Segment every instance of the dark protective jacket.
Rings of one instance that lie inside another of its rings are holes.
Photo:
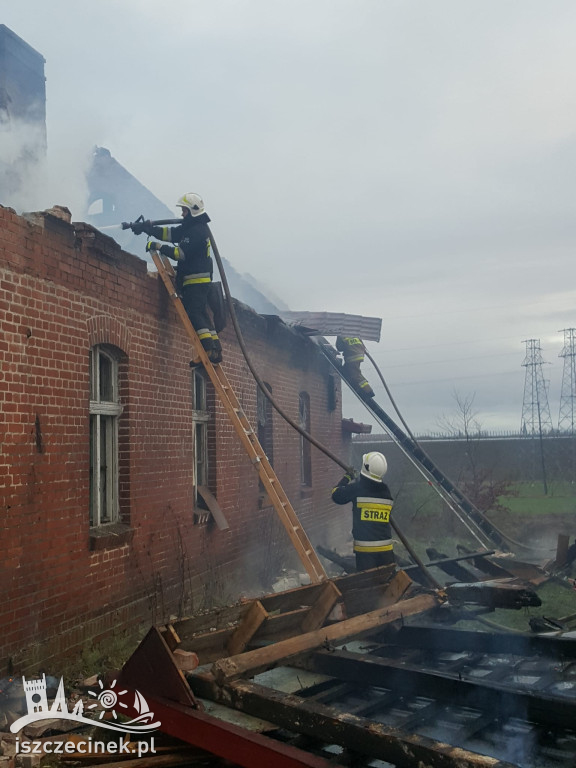
[[[357,337],[338,336],[336,342],[336,349],[343,353],[344,363],[356,363],[360,364],[364,361],[365,347],[361,339]]]
[[[361,475],[353,481],[349,475],[345,475],[332,492],[332,500],[337,504],[353,503],[353,524],[354,552],[379,552],[393,550],[392,529],[389,521],[393,503],[390,489],[385,483],[372,480]]]
[[[336,340],[336,346],[337,350],[343,353],[344,362],[343,367],[343,373],[346,379],[361,393],[369,397],[373,397],[375,393],[361,371],[361,364],[364,360],[365,352],[365,346],[361,339],[357,337],[338,336]]]
[[[211,219],[204,213],[197,217],[186,216],[181,224],[174,227],[162,226],[153,226],[147,233],[156,239],[177,243],[177,247],[163,245],[159,251],[164,255],[178,261],[177,270],[177,286],[179,287],[212,282],[213,264],[211,252],[212,247],[208,223]]]

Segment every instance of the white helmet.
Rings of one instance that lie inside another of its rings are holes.
[[[204,204],[202,199],[197,193],[188,193],[179,198],[176,204],[177,207],[187,208],[189,211],[191,216],[194,217],[201,215],[204,211]]]
[[[370,452],[362,456],[362,467],[360,471],[360,474],[374,481],[381,482],[383,477],[387,471],[387,462],[383,454],[378,452]]]

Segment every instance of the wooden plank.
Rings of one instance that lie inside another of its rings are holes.
[[[197,487],[198,492],[206,504],[220,531],[229,529],[229,525],[215,497],[211,492],[208,487],[201,485]]]
[[[333,607],[342,597],[341,592],[331,580],[321,586],[321,591],[315,602],[310,609],[301,624],[301,632],[306,633],[320,628],[325,622]]]
[[[537,586],[550,578],[548,574],[540,567],[531,563],[527,563],[516,559],[500,557],[501,558],[492,558],[492,561],[495,561],[507,571],[509,575],[515,576],[531,583]]]
[[[305,606],[295,610],[269,617],[260,629],[254,640],[253,644],[258,645],[267,644],[271,642],[277,642],[302,633],[301,625],[303,621],[311,608]]]
[[[403,571],[398,571],[386,587],[380,608],[398,602],[406,593],[413,583],[410,577]]]
[[[530,606],[540,606],[542,602],[538,595],[523,582],[519,582],[518,579],[503,579],[470,583],[456,583],[446,586],[446,593],[451,603],[457,605],[468,603],[487,606],[493,608],[518,608]]]
[[[229,682],[224,688],[209,684],[207,674],[201,684],[199,695],[214,699],[254,716],[264,718],[287,730],[306,735],[329,744],[337,744],[360,755],[382,760],[398,766],[425,766],[431,768],[513,768],[512,764],[444,743],[416,733],[404,733],[397,728],[348,713],[344,713],[326,705],[304,699],[294,694],[283,693],[248,681]]]
[[[388,688],[394,691],[417,691],[419,696],[435,698],[444,705],[465,701],[467,707],[482,709],[495,713],[502,719],[511,718],[524,718],[534,723],[546,726],[572,727],[576,716],[576,702],[561,696],[542,693],[542,677],[530,687],[513,682],[494,680],[487,677],[465,679],[460,670],[450,671],[439,670],[432,664],[428,666],[420,661],[413,663],[400,659],[354,653],[341,650],[319,650],[303,659],[303,667],[345,682],[354,683],[361,687],[375,686]],[[499,677],[510,673],[509,665],[503,664],[498,671]]]
[[[423,612],[439,605],[441,601],[435,594],[423,594],[396,604],[319,629],[296,637],[281,641],[271,646],[253,650],[240,655],[217,661],[212,667],[213,674],[220,683],[246,675],[253,675],[270,668],[295,656],[318,647],[326,643],[336,642],[341,643],[353,637],[362,637],[372,633],[381,627],[403,617]]]
[[[58,760],[63,763],[73,762],[82,766],[95,765],[105,766],[105,768],[164,768],[178,766],[184,766],[191,768],[204,766],[208,767],[214,765],[214,758],[206,752],[193,747],[163,747],[155,746],[155,755],[149,755],[145,754],[141,757],[135,757],[130,753],[122,756],[117,753],[106,753],[88,754],[79,752],[63,753]],[[137,753],[137,746],[133,745],[134,753]],[[82,735],[83,741],[86,742],[86,736]]]
[[[568,549],[570,540],[568,534],[559,534],[558,537],[557,544],[556,557],[555,561],[558,566],[562,566],[566,565]]]
[[[172,652],[180,645],[180,638],[173,625],[169,624],[159,628],[163,638]]]
[[[478,570],[494,578],[502,578],[509,577],[510,573],[501,566],[493,562],[489,556],[479,556],[471,559],[473,566]]]
[[[259,599],[269,614],[277,612],[285,612],[294,610],[303,606],[311,606],[316,600],[322,589],[323,583],[317,583],[315,584],[305,585],[281,592],[264,596]]]
[[[236,605],[213,610],[209,612],[195,616],[185,618],[173,623],[174,628],[183,643],[195,635],[199,634],[203,634],[213,629],[218,630],[230,628],[240,622],[248,611],[253,601],[247,601]]]
[[[227,645],[230,639],[236,630],[235,626],[234,628],[223,629],[212,633],[208,633],[194,637],[182,642],[181,649],[192,652],[197,654],[201,665],[211,663],[221,658],[229,655],[227,651]]]
[[[250,641],[255,634],[268,617],[268,614],[260,601],[256,600],[252,604],[239,627],[233,632],[226,645],[226,649],[229,655],[235,655],[243,652]]]
[[[397,602],[413,583],[409,576],[403,571],[398,571],[392,576],[391,580],[370,585],[362,582],[359,583],[359,588],[351,589],[347,587],[343,593],[343,598],[347,616],[354,616],[367,613]]]
[[[396,573],[396,567],[391,565],[352,574],[334,579],[335,584],[342,593],[346,616],[351,617],[371,612],[379,607],[379,596],[383,595],[386,587],[394,577]]]
[[[334,582],[343,594],[352,589],[357,589],[372,588],[377,584],[386,584],[392,579],[396,572],[396,566],[390,565],[346,575],[334,579]]]

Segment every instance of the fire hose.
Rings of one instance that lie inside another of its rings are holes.
[[[326,446],[320,442],[304,429],[286,413],[273,396],[261,378],[253,363],[245,343],[235,310],[227,278],[218,247],[212,233],[209,229],[213,252],[220,276],[230,316],[240,349],[248,367],[258,387],[280,416],[305,439],[345,471],[353,476],[355,471],[344,462]],[[395,521],[390,520],[390,524],[404,547],[414,561],[419,567],[433,589],[442,589],[442,585],[436,580],[422,560],[417,554]],[[149,226],[156,226],[181,223],[181,219],[164,219],[166,220],[146,221]],[[121,226],[123,230],[132,229],[134,224],[138,224],[146,222],[142,215],[134,222],[123,222]]]

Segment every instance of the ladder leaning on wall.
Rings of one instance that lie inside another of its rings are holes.
[[[150,254],[170,296],[177,312],[192,343],[196,358],[200,359],[231,422],[253,464],[257,469],[261,482],[290,538],[303,565],[314,584],[327,579],[327,575],[318,557],[256,436],[225,374],[220,365],[213,365],[209,359],[187,314],[175,286],[175,272],[169,260],[157,251],[151,250]]]

